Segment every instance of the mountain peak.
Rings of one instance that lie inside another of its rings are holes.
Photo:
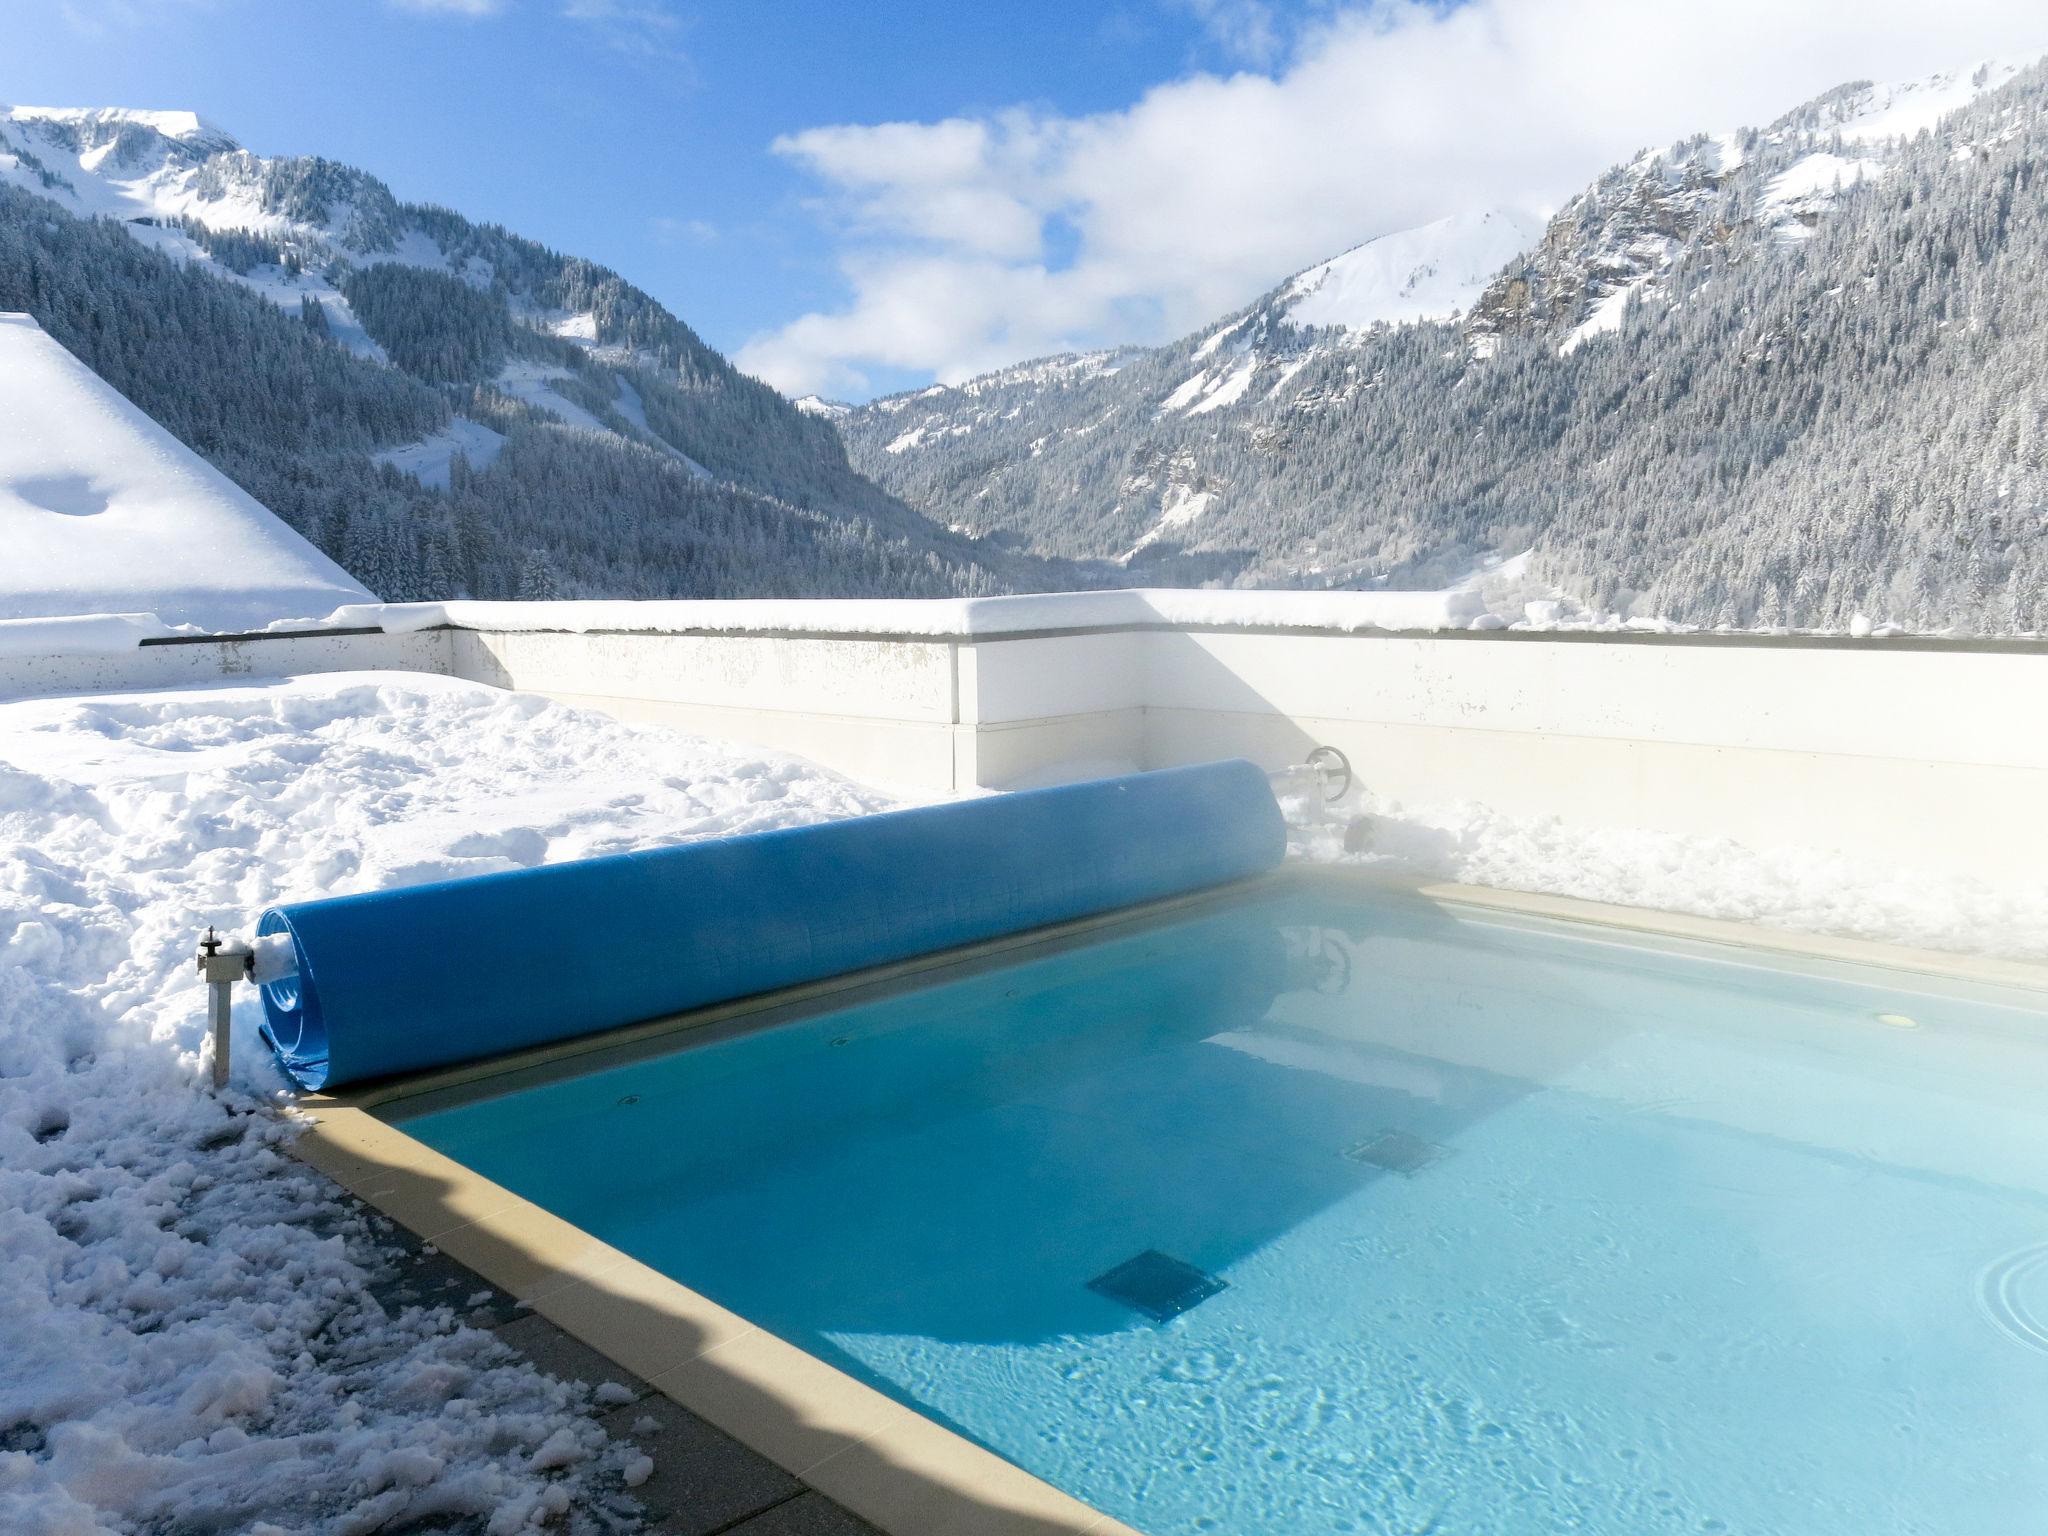
[[[64,126],[92,138],[110,137],[124,128],[142,128],[206,153],[230,151],[241,147],[231,134],[193,111],[110,107],[55,107],[20,105],[4,108],[7,121],[18,123],[44,123]]]

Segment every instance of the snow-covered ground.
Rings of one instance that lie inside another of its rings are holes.
[[[366,1289],[380,1267],[378,1238],[282,1150],[294,1133],[249,1011],[238,1017],[234,1102],[227,1109],[201,1089],[202,999],[189,958],[196,928],[241,928],[269,902],[501,868],[881,809],[887,799],[803,763],[640,729],[536,699],[425,676],[348,674],[266,685],[0,704],[0,1531],[41,1536],[120,1530],[373,1532],[427,1516],[478,1517],[497,1533],[549,1522],[566,1530],[620,1490],[629,1451],[607,1446],[585,1391],[553,1381],[442,1309],[386,1315]]]

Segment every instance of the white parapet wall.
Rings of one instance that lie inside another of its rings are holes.
[[[1917,869],[1991,879],[2038,878],[2048,853],[2048,644],[2014,642],[1473,630],[1459,594],[1408,595],[1119,592],[951,602],[443,604],[384,610],[385,633],[194,640],[77,657],[0,656],[0,694],[177,685],[346,667],[442,671],[687,730],[799,753],[863,779],[925,791],[1006,788],[1240,754],[1277,769],[1325,742],[1346,752],[1373,791],[1411,804],[1471,800],[1510,814],[1828,849]]]

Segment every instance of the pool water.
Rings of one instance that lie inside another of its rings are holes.
[[[466,1103],[387,1111],[417,1137],[1152,1536],[1356,1532],[2007,1536],[2048,1530],[2048,998],[1444,908],[1335,880],[1277,885],[967,974],[943,972],[861,1005]]]

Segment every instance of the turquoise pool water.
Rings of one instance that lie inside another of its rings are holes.
[[[829,1013],[468,1103],[390,1112],[421,1139],[1153,1536],[1360,1532],[2011,1536],[2048,1530],[2048,999],[1843,967],[1826,974],[1720,950],[1606,939],[1596,930],[1442,910],[1335,881],[1267,890]]]

